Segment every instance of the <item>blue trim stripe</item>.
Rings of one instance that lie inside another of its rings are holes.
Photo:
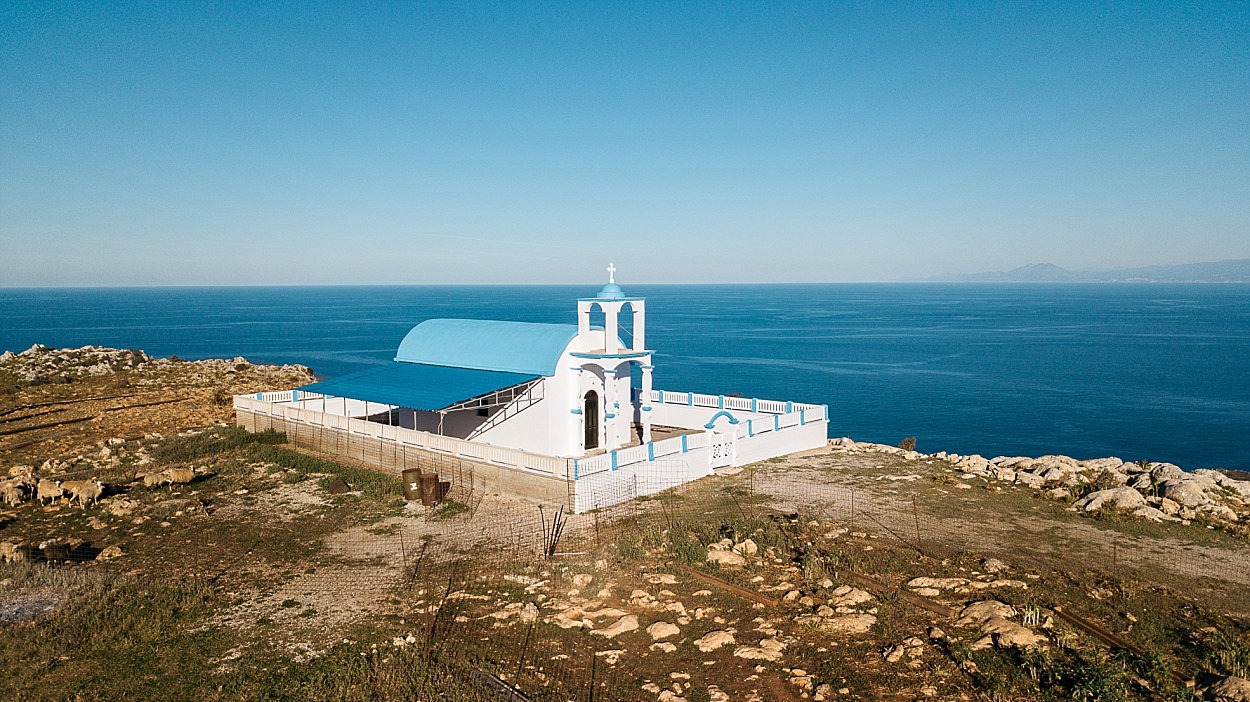
[[[758,410],[758,398],[752,398],[751,403],[751,412],[755,414]]]
[[[688,395],[688,406],[693,406],[693,392],[689,392]]]
[[[647,442],[647,449],[648,461],[654,461],[655,459],[654,448],[654,444],[651,442]]]
[[[748,436],[752,438],[754,434],[753,429],[753,420],[747,420]]]
[[[774,431],[779,431],[780,427],[779,426],[779,415],[773,414],[774,420]]]
[[[805,425],[806,421],[805,420],[805,409],[800,409],[800,424],[801,426]]]
[[[574,459],[574,480],[579,480],[579,463],[578,459]]]
[[[610,452],[611,464],[611,471],[618,471],[618,462],[617,453],[615,450]]]
[[[574,408],[570,410],[570,413],[575,415],[579,415],[583,414],[583,410],[579,408]]]
[[[724,409],[725,405],[725,396],[721,394],[718,398],[718,409]]]
[[[681,451],[683,454],[688,452],[688,443],[686,434],[681,434]]]

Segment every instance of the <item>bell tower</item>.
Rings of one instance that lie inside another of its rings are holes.
[[[602,311],[604,318],[603,347],[574,355],[584,361],[583,371],[588,366],[597,366],[604,375],[604,416],[608,450],[627,444],[635,408],[642,428],[642,441],[651,442],[650,399],[652,388],[652,374],[651,353],[645,347],[645,300],[640,297],[629,297],[615,281],[616,266],[611,262],[606,269],[609,275],[608,283],[593,297],[578,299],[578,336],[587,339],[591,333],[591,312],[596,306]],[[641,385],[636,408],[628,390],[629,366],[631,362],[638,363],[641,371]],[[621,315],[627,305],[631,316],[632,337],[627,348],[623,348],[619,337]],[[625,383],[618,383],[617,378],[625,378]],[[622,398],[627,411],[622,412]]]

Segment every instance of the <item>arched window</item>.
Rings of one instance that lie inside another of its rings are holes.
[[[599,423],[600,406],[598,395],[593,389],[585,393],[583,410],[584,424],[584,450],[599,448]]]

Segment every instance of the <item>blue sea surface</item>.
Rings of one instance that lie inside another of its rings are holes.
[[[647,346],[656,350],[656,388],[828,404],[831,435],[892,444],[916,435],[919,450],[998,455],[1068,454],[1079,458],[1109,457],[1171,461],[1185,468],[1212,467],[1250,469],[1250,285],[1068,285],[844,284],[840,285],[627,286],[627,293],[647,297]],[[22,350],[35,343],[67,348],[89,344],[142,349],[153,355],[198,358],[242,356],[261,363],[302,363],[329,378],[390,360],[406,331],[427,318],[456,317],[575,323],[575,298],[594,294],[595,288],[563,286],[412,287],[267,287],[87,289],[0,289],[0,349]]]

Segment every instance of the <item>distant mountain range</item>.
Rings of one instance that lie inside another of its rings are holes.
[[[1160,265],[1099,271],[1071,271],[1049,263],[1038,263],[1022,266],[1009,271],[937,276],[923,279],[928,282],[993,282],[1016,283],[1085,283],[1108,282],[1184,283],[1250,283],[1250,259],[1235,259],[1222,261],[1169,265]]]

